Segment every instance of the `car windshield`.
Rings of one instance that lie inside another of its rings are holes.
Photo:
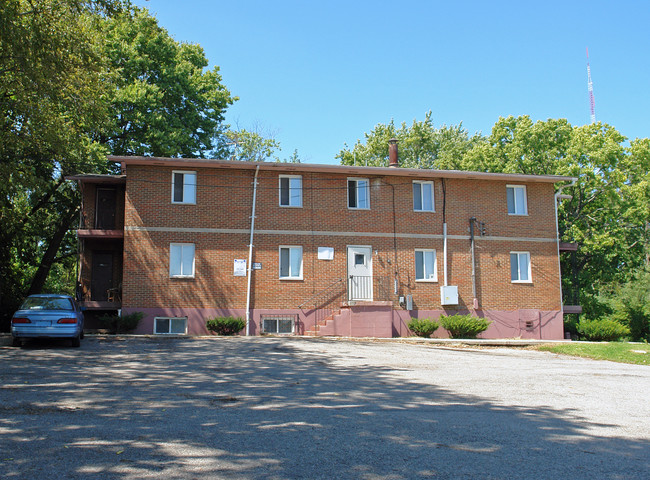
[[[23,310],[73,310],[73,304],[69,299],[65,298],[36,297],[28,297],[20,308]]]

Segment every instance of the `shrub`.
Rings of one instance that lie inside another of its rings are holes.
[[[582,319],[578,325],[577,329],[581,336],[588,340],[595,341],[616,341],[630,334],[630,329],[614,320],[610,319],[600,319],[592,320]]]
[[[440,325],[434,320],[427,318],[422,319],[412,318],[408,325],[408,329],[418,336],[428,338],[438,329]]]
[[[230,317],[223,317],[211,318],[206,321],[206,326],[208,330],[219,335],[237,335],[245,326],[245,322],[242,318],[229,316]]]
[[[451,338],[462,338],[469,339],[476,338],[478,334],[486,330],[492,322],[482,318],[474,317],[471,315],[453,315],[451,316],[440,316],[440,324],[448,331]]]
[[[133,312],[128,314],[120,316],[116,315],[104,315],[99,318],[100,323],[110,330],[110,332],[116,334],[129,332],[135,330],[144,316],[144,312]]]

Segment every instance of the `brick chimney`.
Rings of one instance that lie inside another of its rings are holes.
[[[398,140],[395,138],[389,140],[389,167],[394,168],[399,168],[398,147]]]

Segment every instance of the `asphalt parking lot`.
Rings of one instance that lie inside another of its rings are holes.
[[[488,479],[650,479],[650,367],[571,358],[520,349],[452,349],[420,344],[293,338],[187,338],[183,339],[86,337],[79,350],[62,343],[33,343],[24,348],[0,347],[0,477],[4,479],[182,479],[217,478],[240,479],[358,479],[473,478]]]

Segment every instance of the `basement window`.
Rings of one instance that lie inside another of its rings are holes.
[[[262,333],[273,334],[290,334],[294,333],[297,315],[262,315],[261,318],[260,325]]]
[[[154,334],[174,334],[187,335],[187,317],[155,317],[154,322]]]

